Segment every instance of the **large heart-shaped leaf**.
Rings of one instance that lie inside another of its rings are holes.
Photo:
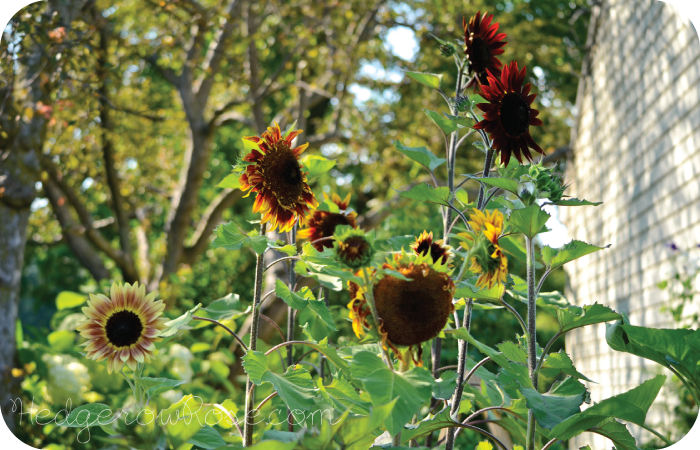
[[[441,74],[424,73],[418,72],[405,71],[405,74],[412,79],[424,85],[433,89],[439,89],[440,85],[443,75]]]
[[[607,418],[613,417],[640,425],[644,424],[648,410],[657,396],[666,379],[662,374],[652,379],[648,380],[639,386],[625,393],[605,399],[585,410],[570,417],[554,427],[550,435],[562,440],[567,440],[595,426]]]
[[[522,233],[527,237],[532,238],[541,231],[550,217],[548,213],[541,209],[541,207],[537,205],[532,205],[522,209],[517,209],[512,212],[507,222],[516,230]]]
[[[400,192],[400,196],[427,203],[431,203],[440,205],[450,207],[450,201],[452,198],[449,188],[445,186],[434,188],[424,183],[422,183],[415,186],[408,191]]]
[[[377,355],[369,352],[360,352],[355,355],[351,367],[353,376],[362,382],[364,390],[370,394],[373,404],[377,406],[388,403],[396,399],[396,404],[385,423],[388,431],[393,435],[401,431],[404,425],[410,421],[413,416],[430,397],[435,381],[428,370],[421,367],[412,369],[408,372],[398,373],[387,367]]]
[[[554,249],[548,246],[544,246],[542,249],[542,258],[545,264],[551,269],[556,268],[581,257],[609,247],[610,245],[604,247],[600,247],[580,241],[574,240],[557,249]]]
[[[409,147],[402,145],[398,140],[395,143],[396,148],[402,153],[411,159],[415,161],[432,171],[447,161],[445,159],[437,157],[436,155],[425,147]]]

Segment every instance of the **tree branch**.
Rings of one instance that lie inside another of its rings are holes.
[[[65,242],[74,254],[82,266],[86,268],[97,281],[110,278],[110,274],[99,255],[84,235],[85,229],[75,225],[68,209],[65,205],[63,197],[59,188],[53,180],[50,178],[43,181],[42,185],[58,222],[61,227]]]
[[[92,13],[100,35],[97,63],[97,74],[100,81],[97,91],[99,95],[98,101],[99,105],[102,150],[107,181],[111,196],[118,229],[120,244],[125,263],[122,270],[125,281],[132,283],[138,280],[138,275],[132,259],[132,252],[129,234],[130,230],[129,221],[125,207],[125,200],[121,193],[120,182],[115,165],[114,147],[109,136],[113,129],[109,112],[108,97],[108,91],[106,85],[108,74],[106,67],[108,66],[109,42],[111,37],[110,24],[101,15],[97,8],[93,7]]]
[[[215,76],[219,71],[224,55],[224,51],[226,44],[232,33],[236,22],[234,19],[236,10],[240,2],[236,0],[231,0],[228,6],[224,25],[220,28],[208,49],[202,66],[203,74],[193,86],[199,101],[202,105],[206,105],[215,80]]]
[[[48,174],[50,180],[54,182],[56,186],[65,197],[74,209],[77,214],[80,221],[85,230],[85,234],[96,247],[114,261],[121,270],[126,264],[123,253],[119,250],[114,248],[94,227],[92,217],[73,189],[65,183],[48,156],[44,155],[40,162],[43,168]]]
[[[197,256],[204,252],[208,244],[208,240],[212,232],[219,223],[224,211],[231,207],[243,196],[243,192],[238,189],[224,189],[211,203],[200,219],[191,241],[194,243],[190,246],[185,248],[183,255],[184,262],[188,264],[192,264]]]

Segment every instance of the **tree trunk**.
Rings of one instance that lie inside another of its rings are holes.
[[[14,429],[14,423],[11,400],[17,392],[18,384],[11,371],[15,366],[14,362],[16,345],[15,338],[17,313],[20,290],[21,271],[23,266],[27,227],[31,204],[35,196],[35,183],[38,179],[39,167],[36,153],[33,147],[29,150],[21,149],[16,145],[0,154],[0,370],[0,405],[5,421],[10,429]],[[21,133],[15,138],[14,143],[28,143],[41,139],[33,138],[25,133]],[[33,128],[31,123],[23,127],[28,131]]]

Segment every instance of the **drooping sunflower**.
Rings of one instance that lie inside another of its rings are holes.
[[[364,296],[365,292],[364,288],[351,281],[348,281],[349,292],[351,299],[347,306],[349,310],[349,317],[352,322],[352,327],[355,334],[359,339],[363,338],[366,333],[365,328],[369,329],[370,327],[367,318],[371,313],[371,311]]]
[[[508,271],[507,258],[499,245],[499,238],[503,229],[504,215],[497,210],[483,212],[475,208],[470,216],[469,224],[472,228],[473,232],[460,233],[457,235],[465,239],[459,243],[469,251],[470,264],[469,271],[480,275],[476,283],[476,287],[491,288],[496,284],[505,282]]]
[[[408,347],[415,364],[421,365],[421,343],[436,337],[445,326],[454,309],[452,302],[455,288],[446,266],[433,263],[430,256],[402,252],[394,255],[393,260],[384,264],[383,268],[397,271],[410,280],[408,281],[388,275],[382,277],[373,285],[373,294],[380,323],[378,331],[382,338],[383,345],[392,349],[400,360],[403,356],[396,346]],[[351,283],[351,294],[353,301],[347,306],[351,309],[350,316],[355,318],[353,328],[359,337],[365,333],[362,327],[367,325],[365,320],[369,312],[365,310],[366,299],[362,290],[355,285],[354,291]],[[417,357],[413,357],[413,347],[417,347],[418,353]]]
[[[343,200],[335,193],[331,196],[331,201],[337,205],[340,211],[336,213],[325,211],[316,210],[306,215],[306,223],[308,228],[298,230],[297,237],[301,239],[308,239],[312,242],[327,237],[332,237],[337,226],[341,225],[345,225],[357,228],[356,218],[357,216],[356,212],[347,212],[351,195],[349,193]],[[327,240],[313,244],[318,251],[323,251],[324,248],[333,248],[333,240]],[[327,194],[323,194],[327,198]]]
[[[411,247],[417,255],[430,255],[433,262],[443,264],[449,264],[454,256],[450,246],[449,245],[445,245],[443,240],[434,241],[432,231],[429,233],[424,230],[411,245]]]
[[[537,117],[540,112],[531,106],[537,94],[529,94],[531,87],[530,83],[523,85],[526,72],[525,65],[519,72],[517,62],[513,61],[504,67],[499,80],[497,76],[489,72],[489,84],[481,86],[482,95],[490,103],[481,103],[476,106],[483,112],[484,119],[475,125],[474,129],[484,129],[493,141],[493,148],[500,151],[501,163],[507,165],[512,153],[521,164],[524,156],[527,160],[533,161],[528,147],[544,155],[543,151],[532,138],[529,130],[530,126],[540,126],[544,123]]]
[[[502,40],[506,37],[505,33],[496,33],[499,27],[499,23],[491,23],[493,19],[493,15],[483,14],[480,11],[467,22],[463,17],[463,25],[465,36],[465,54],[468,55],[470,72],[475,75],[467,86],[467,88],[476,87],[480,84],[488,84],[487,71],[500,76],[502,64],[496,56],[505,52],[502,48],[507,43]]]
[[[119,372],[125,364],[134,371],[139,363],[149,361],[155,349],[154,343],[160,340],[159,335],[167,319],[160,317],[165,307],[163,302],[155,299],[156,291],[146,295],[145,286],[137,283],[132,285],[113,283],[109,298],[100,294],[90,294],[89,305],[81,309],[88,319],[79,324],[76,328],[84,338],[89,339],[84,344],[87,358],[102,362],[106,357],[108,373]]]
[[[262,223],[270,223],[270,232],[279,226],[280,232],[289,231],[297,221],[303,224],[307,213],[318,204],[307,182],[306,173],[303,172],[299,157],[308,146],[308,143],[292,148],[292,142],[303,130],[292,131],[286,137],[282,136],[278,123],[270,127],[259,137],[245,137],[244,139],[256,144],[257,149],[252,149],[242,160],[249,163],[239,178],[242,190],[257,193],[252,212],[263,212]]]

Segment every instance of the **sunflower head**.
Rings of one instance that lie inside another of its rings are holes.
[[[353,270],[361,269],[370,265],[376,252],[373,241],[363,230],[350,228],[349,226],[341,226],[333,235],[334,239],[333,246],[336,255],[341,264]]]
[[[455,285],[445,268],[434,264],[426,256],[403,253],[394,255],[394,260],[386,263],[383,267],[400,273],[412,281],[408,281],[388,275],[384,276],[375,284],[373,291],[378,316],[381,322],[380,332],[385,342],[392,346],[416,346],[437,336],[446,324],[454,309],[452,301],[455,290]]]
[[[78,325],[77,329],[87,341],[83,344],[86,348],[86,356],[97,361],[107,359],[108,372],[119,372],[126,365],[135,370],[138,363],[149,361],[155,349],[154,342],[160,341],[158,337],[164,326],[166,319],[160,317],[165,307],[163,301],[155,300],[156,292],[146,295],[145,286],[137,283],[124,285],[113,283],[109,297],[99,294],[90,294],[87,307],[81,309],[88,319]]]
[[[503,48],[507,43],[502,40],[506,37],[506,33],[496,33],[499,27],[499,23],[492,23],[493,15],[483,14],[480,11],[467,22],[466,18],[463,18],[465,53],[468,57],[469,61],[469,70],[474,76],[467,88],[489,83],[487,75],[487,71],[500,76],[502,64],[496,57],[504,52]]]
[[[475,286],[483,288],[490,288],[499,283],[504,283],[508,272],[507,263],[507,258],[499,245],[499,238],[503,229],[503,214],[497,210],[483,212],[475,208],[471,214],[469,223],[473,231],[457,234],[464,240],[459,243],[469,251],[470,271],[480,275]]]
[[[298,231],[297,237],[301,239],[308,239],[312,242],[323,238],[332,237],[334,234],[337,226],[344,225],[357,228],[356,218],[357,214],[353,211],[347,213],[351,194],[349,194],[342,200],[335,192],[330,199],[334,204],[338,206],[338,212],[316,210],[307,214],[306,219],[307,228]],[[325,248],[329,248],[333,247],[333,243],[330,239],[313,244],[317,251],[321,251]],[[327,194],[323,194],[327,198]]]
[[[411,245],[411,247],[417,255],[429,255],[432,261],[432,262],[444,265],[448,265],[454,257],[451,247],[448,245],[444,245],[443,240],[434,241],[432,230],[429,234],[425,229],[422,234],[417,237],[415,241]]]
[[[529,148],[543,154],[543,150],[535,143],[530,134],[530,126],[540,126],[544,123],[538,118],[539,112],[531,106],[537,94],[529,94],[531,87],[530,83],[523,85],[526,73],[525,66],[519,71],[517,62],[513,61],[504,67],[499,79],[498,75],[491,72],[488,73],[489,84],[481,86],[482,96],[490,103],[481,103],[476,105],[483,113],[484,119],[475,125],[474,129],[484,129],[493,141],[493,148],[500,151],[501,157],[501,163],[507,167],[512,153],[522,165],[523,157],[532,162],[532,157]]]
[[[318,204],[307,182],[306,173],[303,172],[299,157],[307,147],[308,143],[292,149],[292,141],[302,130],[291,131],[286,137],[282,136],[279,126],[275,123],[275,127],[270,127],[259,137],[245,137],[244,139],[254,144],[254,148],[242,160],[248,164],[239,179],[243,191],[256,192],[256,198],[252,212],[262,212],[262,223],[270,223],[270,232],[279,226],[280,232],[289,231],[298,220],[303,223],[305,215]]]

